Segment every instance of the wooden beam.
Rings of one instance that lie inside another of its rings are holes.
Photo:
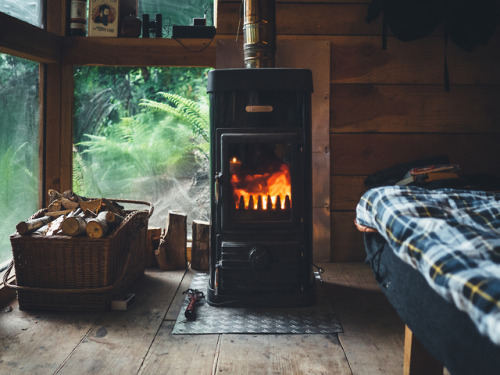
[[[61,77],[61,84],[60,119],[61,123],[60,130],[60,161],[58,167],[59,167],[60,189],[63,191],[72,189],[72,175],[73,153],[73,130],[74,86],[74,70],[72,65],[63,64],[60,71]]]
[[[413,334],[411,330],[406,325],[405,328],[404,361],[403,375],[443,375],[443,365],[433,357]]]
[[[58,63],[61,59],[61,41],[60,37],[50,32],[44,30],[8,15],[0,12],[0,52],[44,63]]]
[[[40,82],[40,94],[44,93],[43,97],[43,101],[45,109],[45,117],[44,148],[45,152],[40,155],[45,158],[43,164],[45,168],[42,194],[45,199],[46,189],[54,189],[61,192],[59,166],[61,162],[60,156],[61,138],[61,120],[60,116],[61,108],[61,64],[49,64],[40,68],[45,71],[45,80]]]
[[[66,0],[45,0],[46,6],[46,27],[47,31],[60,36],[64,36],[65,35],[68,10],[67,6],[71,3]]]
[[[63,59],[65,64],[72,65],[97,65],[120,66],[188,66],[211,67],[215,66],[215,41],[207,39],[182,39],[154,38],[144,39],[140,38],[68,37],[63,40]]]

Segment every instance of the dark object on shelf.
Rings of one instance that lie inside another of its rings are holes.
[[[121,21],[120,36],[121,37],[138,37],[141,35],[142,25],[142,21],[138,18],[132,15],[124,17]]]
[[[216,35],[216,30],[214,26],[197,26],[199,25],[188,26],[172,25],[172,38],[176,39],[177,38],[198,38],[211,39]]]
[[[70,15],[69,32],[70,36],[86,36],[87,10],[87,0],[72,0],[70,3]]]
[[[155,19],[154,21],[150,20],[149,14],[143,14],[142,31],[142,37],[144,38],[148,38],[150,37],[150,33],[153,32],[155,37],[157,38],[161,38],[162,36],[162,15],[160,14],[155,14]]]

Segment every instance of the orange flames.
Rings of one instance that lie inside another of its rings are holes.
[[[273,209],[278,210],[289,210],[291,207],[291,181],[289,167],[285,164],[281,164],[278,171],[252,175],[236,173],[242,163],[233,157],[230,162],[231,168],[231,184],[233,188],[236,209],[243,210],[269,210]]]

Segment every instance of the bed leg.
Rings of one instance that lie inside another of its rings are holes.
[[[404,360],[404,367],[403,371],[404,375],[443,375],[443,365],[432,356],[424,347],[407,326],[405,326]]]

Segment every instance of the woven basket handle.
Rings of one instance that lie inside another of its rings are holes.
[[[136,204],[141,204],[149,206],[148,215],[148,219],[150,218],[154,210],[154,206],[149,202],[143,201],[134,200],[116,199],[110,199],[111,201],[123,203]]]

